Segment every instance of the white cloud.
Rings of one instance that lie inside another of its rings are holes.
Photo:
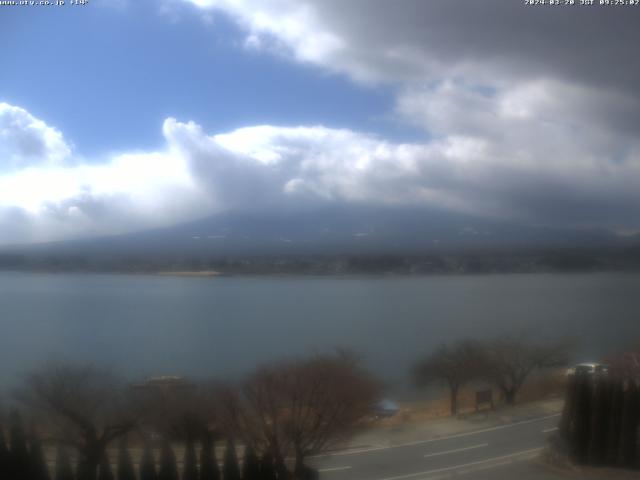
[[[164,122],[163,129],[166,145],[159,151],[115,154],[100,163],[90,163],[77,159],[66,165],[55,165],[47,162],[0,174],[0,242],[23,240],[39,241],[93,234],[113,233],[174,223],[229,209],[256,211],[281,208],[310,208],[329,202],[420,203],[426,199],[436,204],[446,197],[429,188],[429,179],[423,176],[431,169],[438,170],[437,162],[447,149],[450,160],[456,158],[456,151],[432,145],[395,144],[361,133],[318,126],[290,128],[263,126],[243,128],[229,133],[209,136],[194,122],[182,123],[170,118]]]
[[[67,160],[71,153],[71,149],[60,132],[34,117],[24,109],[4,103],[0,103],[0,172],[9,169],[41,164],[59,164]]]
[[[172,224],[228,210],[261,212],[283,209],[311,209],[328,204],[386,204],[433,207],[535,222],[628,228],[638,224],[633,212],[623,207],[640,202],[640,142],[620,134],[616,140],[625,142],[624,152],[613,162],[612,158],[621,146],[606,136],[607,127],[563,111],[567,103],[556,103],[559,97],[582,103],[589,98],[589,90],[562,88],[552,82],[525,84],[486,95],[463,84],[446,82],[429,89],[405,89],[398,99],[397,112],[434,132],[431,140],[423,143],[397,143],[356,131],[318,126],[297,127],[253,126],[211,136],[195,123],[166,119],[163,125],[164,145],[156,151],[121,153],[90,162],[73,155],[61,133],[17,107],[3,107],[30,121],[13,123],[12,135],[19,137],[34,130],[50,136],[36,161],[17,141],[4,146],[16,167],[0,172],[0,243],[61,239],[90,235],[118,233]],[[575,129],[587,132],[580,143],[575,141]]]
[[[3,104],[2,111],[11,113],[0,117],[5,120],[3,131],[11,141],[2,144],[4,157],[10,159],[13,167],[0,170],[0,243],[49,240],[80,236],[125,232],[136,229],[182,221],[186,217],[207,211],[206,197],[196,187],[183,159],[169,151],[115,154],[100,163],[91,163],[73,156],[61,133],[18,107]],[[6,121],[7,116],[15,121]]]
[[[276,50],[285,49],[292,53],[297,60],[325,65],[333,55],[344,48],[340,38],[320,25],[315,8],[305,3],[287,0],[278,0],[270,2],[225,0],[187,0],[199,7],[205,9],[219,9],[227,12],[246,28],[248,33],[245,40],[245,45],[251,48],[268,48]]]
[[[546,10],[525,8],[517,2],[500,1],[432,2],[409,0],[398,4],[382,0],[180,0],[207,12],[224,12],[246,31],[247,43],[304,63],[312,63],[361,83],[391,85],[396,91],[395,119],[424,129],[432,140],[424,145],[400,146],[373,139],[374,145],[352,139],[336,148],[359,160],[346,166],[329,155],[316,155],[309,144],[306,174],[288,180],[286,191],[327,198],[428,202],[490,215],[502,215],[537,223],[575,225],[600,225],[619,229],[640,227],[640,217],[634,214],[640,166],[640,145],[636,127],[640,121],[640,98],[636,90],[640,77],[640,64],[633,54],[615,46],[623,39],[626,43],[640,40],[636,16],[606,8]],[[277,149],[260,155],[273,155],[271,161],[284,155]],[[597,39],[597,48],[581,48]],[[362,147],[369,153],[353,152]],[[390,157],[377,153],[386,149]]]

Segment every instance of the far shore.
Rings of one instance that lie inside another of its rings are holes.
[[[214,277],[222,275],[222,273],[217,271],[209,270],[204,271],[163,271],[155,273],[161,276],[168,276],[191,277]]]

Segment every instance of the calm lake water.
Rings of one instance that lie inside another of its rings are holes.
[[[227,377],[244,373],[260,361],[341,346],[353,347],[364,355],[368,367],[401,384],[415,359],[441,342],[462,337],[481,337],[503,332],[525,331],[542,336],[571,333],[582,341],[577,360],[585,360],[640,337],[640,274],[436,276],[406,277],[247,277],[187,278],[125,275],[4,273],[0,273],[0,385],[11,385],[22,373],[49,359],[81,360],[111,366],[127,376],[178,374]]]

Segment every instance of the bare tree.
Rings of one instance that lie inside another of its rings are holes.
[[[425,386],[432,383],[442,383],[448,387],[450,396],[450,414],[455,415],[458,411],[458,394],[461,387],[480,376],[482,372],[481,368],[483,356],[482,347],[475,341],[460,341],[452,345],[442,345],[434,352],[416,365],[413,372],[414,380],[418,386]]]
[[[55,440],[78,449],[81,464],[82,480],[95,480],[98,466],[107,446],[114,440],[126,434],[135,426],[137,416],[124,397],[124,392],[110,372],[89,366],[78,366],[67,364],[52,364],[27,376],[24,386],[18,393],[19,398],[48,428]]]
[[[242,388],[242,408],[239,412],[244,422],[244,428],[238,426],[251,441],[262,449],[281,452],[289,450],[283,434],[283,411],[285,403],[286,373],[281,365],[260,367],[250,377]]]
[[[357,425],[371,413],[372,408],[380,392],[380,386],[376,380],[362,368],[354,356],[340,352],[334,355],[318,355],[307,360],[292,364],[287,370],[288,381],[285,393],[288,406],[284,432],[294,451],[297,468],[302,468],[305,457],[324,452],[332,446],[347,439]]]
[[[217,407],[220,386],[215,383],[202,383],[190,382],[182,379],[174,382],[160,382],[157,379],[139,384],[135,384],[132,390],[132,396],[137,408],[141,413],[140,425],[144,428],[149,429],[167,438],[177,437],[192,442],[200,438],[212,429],[216,429],[218,420]]]
[[[537,369],[559,367],[567,365],[572,346],[572,342],[566,339],[549,344],[536,343],[522,336],[516,337],[502,337],[487,342],[484,351],[484,358],[482,366],[486,379],[494,383],[501,391],[507,404],[515,403],[516,396],[531,373]]]
[[[324,452],[333,445],[347,438],[362,419],[369,415],[379,393],[379,385],[367,372],[363,370],[354,356],[343,353],[337,353],[332,355],[317,355],[308,359],[288,361],[260,368],[248,378],[244,386],[227,396],[227,410],[235,431],[244,433],[250,438],[246,440],[261,451],[272,455],[278,468],[282,468],[282,459],[290,454],[295,455],[297,471],[304,470],[304,461],[307,456]]]

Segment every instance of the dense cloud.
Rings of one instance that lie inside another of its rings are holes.
[[[13,122],[10,138],[31,138],[33,143],[47,146],[41,155],[35,156],[25,152],[23,145],[17,141],[5,143],[3,158],[10,162],[0,162],[0,243],[61,239],[96,234],[119,233],[141,228],[181,221],[185,218],[198,213],[205,214],[207,206],[182,160],[169,152],[128,153],[113,155],[100,162],[87,162],[73,155],[72,151],[65,147],[65,162],[59,162],[60,145],[67,145],[61,133],[19,108],[7,106],[10,111],[20,112],[21,117],[29,118],[32,122]],[[55,142],[44,141],[55,132]],[[39,136],[34,133],[33,125],[37,126]]]
[[[22,168],[32,165],[47,163],[53,164],[65,161],[69,156],[71,152],[69,145],[65,142],[60,132],[34,117],[24,109],[0,102],[0,157],[3,161],[0,165],[4,168]]]
[[[165,147],[158,151],[115,155],[100,164],[77,163],[63,166],[45,165],[0,173],[0,230],[2,243],[75,237],[88,234],[116,233],[175,223],[220,211],[257,211],[309,209],[329,204],[420,205],[532,222],[626,225],[637,224],[636,212],[623,208],[640,200],[637,186],[640,181],[639,154],[634,149],[634,162],[603,163],[590,153],[598,139],[582,147],[563,144],[560,136],[521,153],[517,146],[528,134],[515,129],[498,142],[492,140],[501,124],[491,125],[479,119],[469,129],[482,129],[481,136],[462,131],[422,144],[400,144],[349,130],[338,130],[319,126],[294,128],[255,126],[211,136],[193,122],[182,123],[170,118],[164,122]],[[550,156],[541,161],[544,156],[566,148],[565,157],[580,156],[579,162],[561,161]],[[456,95],[452,94],[446,109],[455,109]],[[498,112],[486,113],[500,119]]]
[[[528,6],[518,2],[492,0],[463,2],[410,0],[401,3],[378,0],[244,0],[166,0],[163,7],[184,8],[190,3],[204,15],[227,14],[245,30],[245,47],[306,64],[312,64],[373,89],[382,84],[395,90],[394,119],[424,130],[424,142],[400,144],[365,133],[322,126],[252,126],[225,133],[203,131],[196,123],[167,119],[163,126],[165,145],[156,151],[117,154],[89,162],[77,157],[60,132],[18,107],[0,103],[0,243],[40,240],[125,231],[169,224],[221,211],[309,209],[329,203],[423,205],[537,224],[604,227],[625,231],[640,230],[640,217],[635,207],[640,200],[640,94],[640,64],[637,56],[639,8]]]
[[[311,208],[331,202],[398,203],[418,203],[429,199],[438,204],[440,195],[430,191],[420,172],[439,155],[437,147],[425,145],[399,145],[353,131],[314,127],[283,128],[268,126],[249,127],[210,137],[195,122],[182,123],[170,118],[164,122],[163,130],[166,146],[160,151],[114,155],[99,164],[77,162],[67,165],[44,165],[0,172],[0,240],[4,243],[26,240],[46,240],[91,234],[114,233],[169,224],[219,211]]]
[[[377,0],[338,1],[334,0],[183,0],[206,12],[224,12],[245,29],[247,46],[319,66],[368,85],[389,84],[397,90],[395,116],[400,121],[421,127],[432,140],[428,145],[434,149],[448,144],[451,151],[463,151],[467,161],[441,156],[430,176],[419,179],[435,189],[434,181],[455,205],[474,205],[484,214],[509,215],[528,222],[571,225],[599,225],[619,229],[640,229],[640,219],[633,213],[640,166],[640,144],[637,134],[640,123],[640,62],[633,48],[640,40],[640,9],[634,7],[598,6],[527,6],[522,2],[495,0],[483,1],[411,0],[400,3]]]
[[[227,0],[182,0],[202,8],[226,12],[247,29],[247,41],[253,45],[288,50],[296,59],[315,63],[364,81],[424,82],[454,76],[469,76],[495,85],[518,79],[551,76],[568,80],[635,91],[640,76],[640,71],[633,51],[638,39],[637,27],[640,11],[635,7],[614,8],[602,6],[584,7],[577,5],[571,7],[525,6],[521,1],[495,0],[430,1],[408,0],[400,4],[383,0]]]

